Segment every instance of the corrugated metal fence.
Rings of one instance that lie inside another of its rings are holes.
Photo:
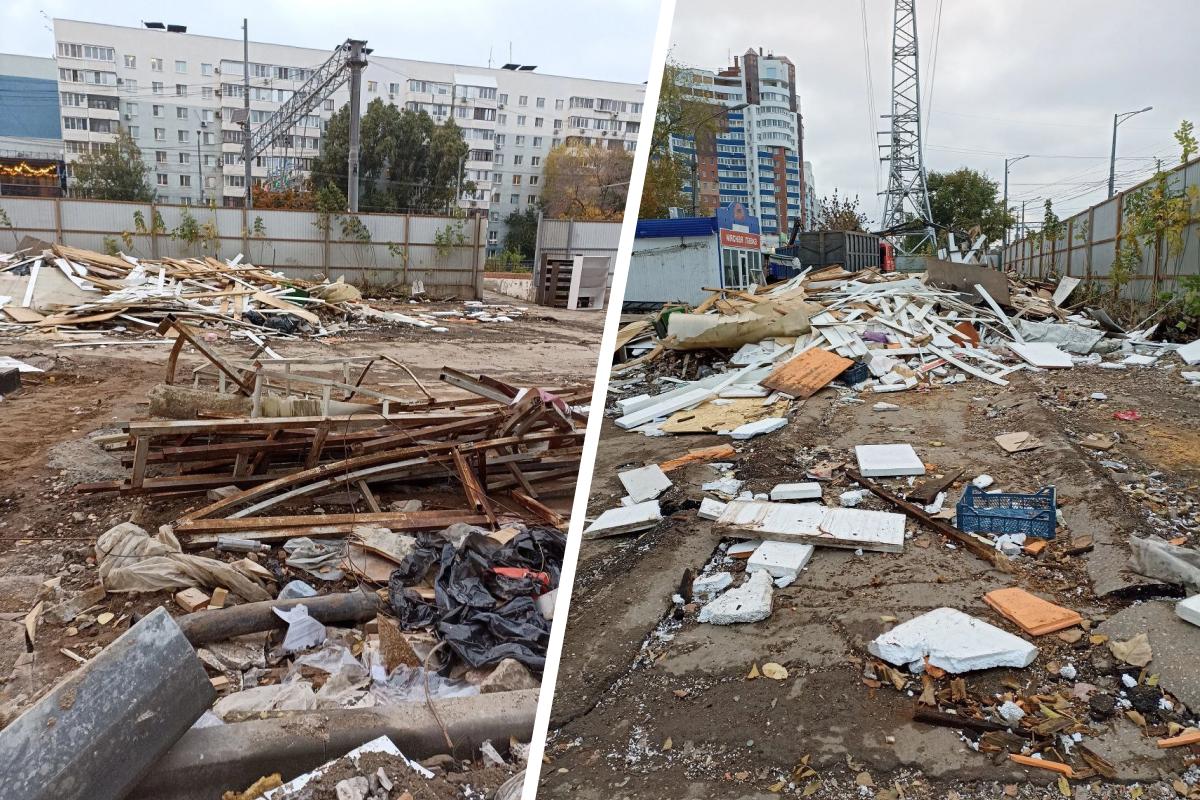
[[[1005,251],[1004,266],[1026,276],[1044,278],[1054,275],[1077,277],[1104,287],[1108,282],[1114,260],[1121,242],[1121,224],[1127,216],[1126,202],[1129,195],[1148,185],[1148,180],[1063,221],[1063,233],[1055,240],[1025,238],[1011,244]],[[1142,243],[1142,260],[1130,282],[1122,290],[1122,297],[1140,300],[1150,300],[1163,291],[1177,290],[1179,276],[1200,274],[1200,230],[1200,220],[1192,208],[1192,222],[1183,229],[1182,248],[1169,247],[1166,241]],[[1186,191],[1187,187],[1200,185],[1200,158],[1168,172],[1168,187],[1173,191]]]
[[[6,212],[17,238],[27,235],[104,253],[106,238],[115,239],[120,250],[142,257],[181,257],[211,255],[227,259],[243,252],[246,261],[281,271],[291,277],[306,278],[323,275],[364,286],[383,287],[421,281],[431,297],[481,297],[486,251],[486,220],[481,216],[461,218],[399,214],[358,214],[352,218],[332,216],[325,225],[317,212],[261,209],[220,208],[69,199],[0,197],[0,207]],[[187,214],[200,226],[211,226],[209,240],[189,242],[173,235]],[[6,231],[0,230],[0,251],[8,248]],[[138,211],[144,223],[140,234],[134,219]],[[155,215],[162,217],[159,229],[153,231]],[[122,241],[123,232],[131,237],[131,248]],[[348,219],[358,219],[347,228],[342,223]]]

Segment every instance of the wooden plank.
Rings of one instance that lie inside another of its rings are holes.
[[[496,518],[485,489],[480,485],[479,480],[464,457],[460,448],[451,449],[450,454],[460,481],[462,484],[469,503],[474,510],[481,512],[488,518],[489,524],[495,528],[497,524]]]
[[[835,378],[855,363],[851,360],[820,348],[813,348],[783,363],[759,383],[770,389],[783,392],[799,399],[806,399],[827,385]]]
[[[360,480],[355,485],[359,490],[372,513],[383,513],[381,508],[376,498],[365,480]]]
[[[976,291],[983,299],[1007,329],[1014,340],[1018,343],[1024,343],[1024,339],[1014,326],[998,304],[981,284],[975,284],[974,287]]]
[[[315,314],[285,300],[280,299],[272,295],[260,291],[253,294],[251,299],[262,304],[296,316],[317,327],[321,326],[320,318]]]
[[[668,473],[684,467],[694,463],[699,463],[735,457],[736,451],[732,445],[723,444],[709,447],[690,450],[685,455],[663,462],[659,466],[664,473]]]
[[[514,489],[510,494],[520,505],[540,519],[561,530],[566,530],[568,525],[567,519],[537,500],[520,491]]]
[[[9,304],[3,307],[4,313],[18,323],[29,324],[37,323],[46,318],[43,315],[33,309]]]
[[[237,538],[266,543],[279,543],[298,536],[318,535],[322,536],[345,535],[352,533],[354,528],[369,524],[377,524],[398,532],[405,531],[439,530],[458,522],[477,525],[486,523],[486,517],[463,512],[438,510],[431,512],[393,512],[376,515],[358,514],[349,522],[327,522],[324,515],[316,515],[298,518],[306,521],[298,525],[281,525],[273,529],[237,532]],[[186,550],[197,550],[215,546],[221,536],[231,535],[229,531],[204,533],[186,536],[181,543]],[[414,517],[422,514],[437,515],[419,519]],[[278,520],[297,519],[293,518],[273,518]]]
[[[373,524],[399,530],[438,529],[460,521],[478,525],[487,524],[487,516],[467,511],[440,511],[290,515],[228,519],[205,519],[188,521],[177,525],[175,531],[180,534],[246,532],[321,526],[349,526]]]
[[[131,486],[136,489],[142,487],[145,476],[146,466],[149,449],[149,437],[143,436],[138,436],[135,440],[133,462],[133,467],[131,477]]]

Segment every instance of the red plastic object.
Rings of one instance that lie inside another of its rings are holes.
[[[1114,418],[1124,421],[1136,421],[1141,419],[1140,413],[1134,409],[1115,412],[1113,415]]]
[[[548,591],[550,583],[550,577],[548,573],[530,570],[526,568],[508,567],[494,567],[493,572],[498,575],[513,579],[521,579],[527,577],[539,583]]]

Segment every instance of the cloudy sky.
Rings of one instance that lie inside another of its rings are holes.
[[[1032,155],[1010,168],[1010,205],[1027,199],[1027,215],[1040,219],[1042,199],[1051,197],[1061,218],[1105,198],[1113,114],[1153,106],[1153,110],[1120,124],[1116,186],[1130,185],[1154,170],[1154,156],[1177,162],[1180,152],[1171,134],[1183,118],[1200,125],[1200,85],[1194,79],[1195,32],[1200,29],[1200,4],[1192,0],[1163,0],[1134,4],[1112,0],[921,0],[917,5],[924,110],[926,170],[943,171],[969,165],[1001,181],[1005,156]],[[795,63],[806,129],[806,156],[813,164],[818,195],[835,189],[859,195],[866,213],[877,221],[883,208],[876,191],[886,186],[886,166],[877,161],[875,131],[886,129],[886,120],[871,120],[870,97],[876,114],[887,113],[890,101],[890,47],[893,3],[888,0],[741,0],[680,0],[671,36],[673,58],[685,64],[717,69],[751,46],[787,56]],[[865,7],[867,48],[873,92],[868,92],[863,16]],[[940,35],[935,31],[941,5]]]
[[[53,56],[54,44],[49,20],[56,17],[135,26],[146,20],[183,24],[193,33],[240,38],[243,15],[249,17],[251,40],[330,49],[349,36],[365,38],[379,54],[392,57],[487,66],[490,54],[496,67],[508,61],[510,42],[513,61],[535,65],[544,73],[641,83],[646,81],[658,12],[658,0],[587,0],[565,3],[548,0],[454,0],[450,2],[317,2],[313,0],[258,0],[254,3],[211,0],[199,3],[130,2],[126,0],[5,0],[0,6],[0,52]]]

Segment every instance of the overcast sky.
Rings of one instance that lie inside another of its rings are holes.
[[[535,65],[545,73],[639,83],[646,81],[659,7],[657,0],[585,0],[566,3],[549,0],[453,0],[449,2],[396,2],[287,0],[257,0],[253,3],[216,0],[183,3],[76,0],[5,0],[0,6],[0,52],[52,57],[54,45],[49,19],[56,17],[133,26],[145,20],[182,24],[192,33],[240,39],[242,18],[248,15],[251,40],[331,50],[347,37],[365,38],[380,56],[487,66],[490,54],[496,67],[508,62],[510,41],[513,61]]]
[[[922,0],[917,4],[923,108],[933,108],[925,117],[925,154],[927,171],[945,171],[968,165],[1002,181],[1004,156],[1036,155],[1010,167],[1010,205],[1029,199],[1026,215],[1040,219],[1042,198],[1051,197],[1061,218],[1105,198],[1113,114],[1153,105],[1153,110],[1122,123],[1118,132],[1117,188],[1153,171],[1153,155],[1176,163],[1180,152],[1171,134],[1183,118],[1200,125],[1200,83],[1195,82],[1195,36],[1200,27],[1200,3],[1190,0],[1161,0],[1135,4],[1118,0],[946,0],[942,7],[940,36],[935,35],[938,0]],[[717,69],[751,46],[787,56],[797,65],[797,82],[806,129],[805,156],[813,165],[818,196],[839,190],[859,195],[868,216],[877,221],[883,209],[876,190],[886,187],[886,166],[877,161],[874,131],[886,129],[886,120],[870,120],[868,96],[873,98],[876,114],[887,114],[890,102],[890,51],[893,4],[890,0],[741,0],[680,0],[671,36],[673,58],[688,65]],[[867,93],[862,6],[865,10],[872,93]]]

